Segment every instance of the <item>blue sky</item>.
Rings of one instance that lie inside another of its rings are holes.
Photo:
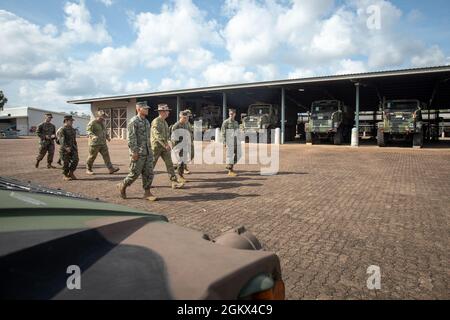
[[[221,1],[203,0],[169,0],[165,1],[121,0],[80,0],[62,1],[0,0],[0,37],[2,44],[0,55],[0,87],[9,99],[8,106],[31,106],[66,111],[88,111],[87,107],[68,105],[65,101],[78,98],[165,90],[209,85],[360,72],[398,68],[419,67],[450,64],[450,2],[443,0],[426,1],[344,0],[228,0]]]

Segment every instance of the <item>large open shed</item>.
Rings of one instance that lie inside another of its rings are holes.
[[[139,101],[147,101],[150,106],[154,107],[159,103],[167,103],[174,109],[168,120],[169,124],[175,122],[179,111],[187,107],[197,111],[201,105],[210,104],[220,106],[223,118],[227,117],[227,109],[231,107],[236,108],[238,113],[237,119],[240,119],[240,114],[246,112],[249,105],[256,102],[270,103],[279,107],[280,115],[281,143],[292,140],[295,134],[295,127],[298,114],[309,111],[312,101],[326,99],[336,99],[341,100],[351,108],[355,110],[355,127],[359,125],[360,111],[377,111],[380,103],[383,99],[417,99],[427,104],[428,110],[450,110],[450,66],[385,71],[343,75],[323,76],[307,78],[269,81],[174,90],[169,91],[72,100],[67,103],[82,104],[91,104],[92,113],[102,109],[107,110],[110,115],[108,125],[113,137],[126,138],[126,124],[135,114],[135,103]],[[153,110],[149,116],[150,120],[158,114]]]

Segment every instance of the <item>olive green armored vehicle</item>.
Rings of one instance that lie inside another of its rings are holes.
[[[153,299],[254,299],[259,300],[284,298],[284,285],[282,280],[279,259],[276,254],[263,250],[256,237],[242,227],[229,231],[212,240],[206,234],[169,223],[165,216],[85,198],[79,195],[0,177],[0,299]]]
[[[423,127],[421,110],[425,105],[418,100],[389,100],[382,104],[382,121],[378,123],[377,132],[377,142],[378,146],[383,147],[390,141],[410,141],[414,147],[423,147]]]
[[[342,101],[336,100],[321,100],[312,102],[309,121],[305,124],[306,143],[316,143],[325,140],[331,141],[336,145],[342,144],[345,141],[349,140],[354,119],[354,112],[349,109]]]

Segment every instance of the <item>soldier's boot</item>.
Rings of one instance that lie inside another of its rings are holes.
[[[95,174],[92,169],[93,168],[86,167],[86,174],[90,175],[94,175]]]
[[[171,185],[172,189],[179,189],[183,187],[184,185],[184,183],[177,181],[171,181]]]
[[[50,162],[48,165],[47,163],[47,168],[50,169],[56,169],[56,167],[51,164]]]
[[[57,162],[58,165],[62,166],[62,162],[60,158]]]
[[[146,189],[144,194],[143,198],[149,201],[156,201],[157,199],[157,197],[152,194],[150,190],[151,189]]]
[[[184,168],[184,173],[187,174],[191,174],[191,173],[188,169],[186,165]]]
[[[127,186],[122,182],[122,183],[117,184],[117,187],[119,191],[120,195],[122,199],[126,199],[127,198],[126,191]]]
[[[228,174],[228,176],[232,177],[236,177],[237,175],[237,174],[233,169],[229,169]]]
[[[68,175],[64,175],[63,180],[66,181],[70,181],[73,179]]]
[[[38,168],[39,166],[39,164],[41,160],[36,160],[35,164],[35,168]]]
[[[114,173],[119,171],[121,169],[113,167],[111,168],[109,168],[109,174],[114,174]]]
[[[180,175],[178,179],[178,182],[184,184],[187,182],[186,178],[182,175]]]
[[[75,176],[73,171],[70,171],[69,174],[69,178],[70,176],[71,180],[78,180],[76,176]]]

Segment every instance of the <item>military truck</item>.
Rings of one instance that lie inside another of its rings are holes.
[[[336,100],[319,100],[312,102],[309,122],[305,124],[306,142],[309,143],[316,143],[322,140],[331,140],[336,145],[342,144],[344,141],[348,141],[351,134],[351,130],[354,120],[354,112],[349,110],[349,107],[345,105],[342,101]]]
[[[202,121],[202,130],[203,132],[207,130],[208,129],[220,128],[221,126],[222,120],[221,107],[216,105],[204,105],[201,109],[199,117],[195,117],[194,121]]]
[[[267,142],[271,142],[271,129],[275,129],[279,123],[278,108],[276,105],[264,103],[254,103],[249,106],[247,114],[243,114],[241,118],[241,128],[247,136],[254,134],[258,134],[267,130]]]
[[[385,147],[389,141],[411,141],[414,147],[423,147],[423,125],[421,111],[425,105],[418,100],[388,100],[382,104],[381,108],[382,110],[383,120],[378,123],[377,134],[377,142],[379,147]]]

